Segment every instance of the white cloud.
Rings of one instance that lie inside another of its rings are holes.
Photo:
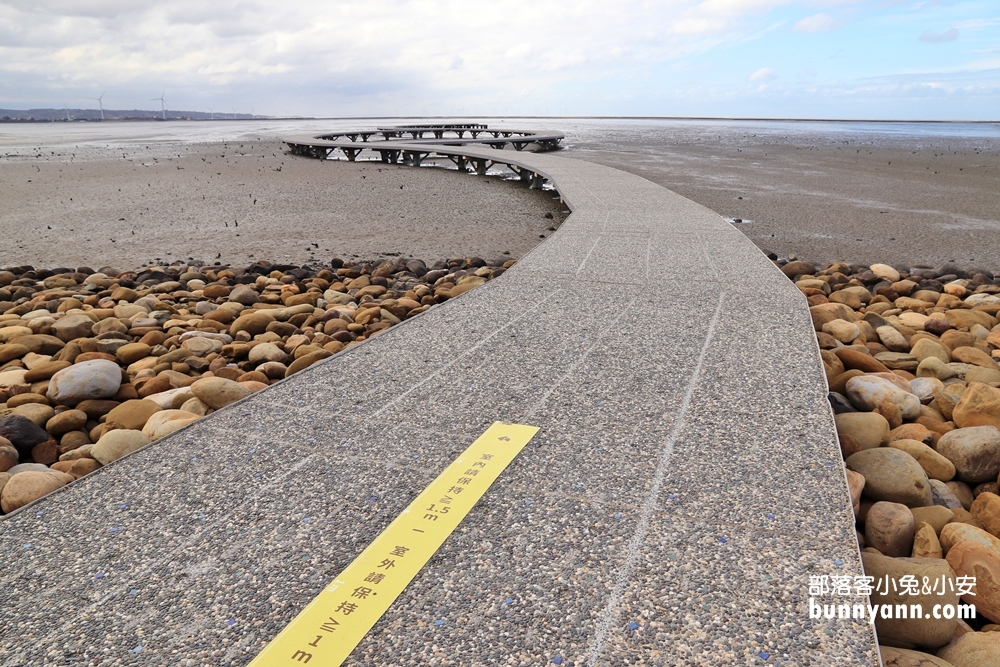
[[[83,106],[106,89],[105,108],[159,108],[151,99],[164,91],[169,109],[254,108],[261,113],[288,112],[316,115],[387,114],[425,110],[431,113],[482,113],[508,105],[512,114],[570,105],[570,112],[613,112],[629,98],[646,105],[644,112],[669,112],[675,107],[646,101],[694,85],[716,89],[719,100],[743,85],[731,86],[731,77],[743,77],[742,48],[766,42],[778,54],[789,29],[812,32],[837,28],[837,21],[898,0],[655,0],[507,0],[503,3],[470,3],[465,0],[305,0],[283,3],[257,0],[0,0],[0,106]],[[748,80],[773,92],[783,89],[773,68],[761,67]],[[777,55],[767,55],[769,62],[781,63],[782,83],[800,75]],[[693,82],[677,71],[701,67],[715,72]],[[973,35],[972,22],[947,22],[968,39]],[[911,31],[898,38],[916,49]],[[975,20],[977,30],[993,25],[991,19]]]
[[[731,30],[748,17],[763,15],[782,5],[791,4],[793,0],[703,0],[697,3],[677,2],[677,5],[692,4],[681,12],[677,20],[672,23],[670,31],[680,34],[698,35],[703,34],[716,34]]]
[[[266,107],[277,91],[297,87],[299,97],[313,100],[314,107],[303,112],[317,113],[318,100],[328,113],[384,110],[389,95],[399,107],[464,97],[460,103],[485,105],[525,90],[555,95],[554,85],[642,76],[658,64],[757,36],[762,26],[758,19],[774,6],[797,0],[625,0],[613,5],[603,0],[516,0],[474,6],[459,0],[316,0],[298,3],[274,3],[261,0],[175,0],[165,3],[148,0],[0,0],[0,106],[17,98],[34,104],[76,95],[84,100],[107,88],[109,105],[138,107],[165,88],[174,108],[202,108],[212,99],[256,99],[257,108]],[[356,92],[359,97],[351,99],[339,92],[344,86]],[[423,100],[413,100],[414,91],[422,91]]]
[[[942,33],[936,33],[929,30],[922,33],[919,37],[919,41],[930,43],[940,43],[954,41],[959,36],[959,32],[956,28],[952,28]]]
[[[841,22],[824,13],[819,13],[802,19],[794,24],[793,29],[802,32],[823,32],[833,30],[840,26]]]
[[[960,30],[976,30],[996,26],[1000,26],[1000,18],[979,18],[956,22],[953,26]]]

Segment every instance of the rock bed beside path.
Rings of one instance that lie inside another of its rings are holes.
[[[327,269],[257,263],[245,268],[190,263],[132,271],[17,267],[0,270],[0,508],[8,513],[212,412],[502,274],[515,260],[455,259],[433,263],[399,257],[371,262],[333,260]],[[969,603],[976,606],[977,618],[876,619],[885,666],[991,667],[1000,664],[1000,300],[1000,275],[948,266],[939,269],[831,264],[821,269],[804,261],[776,261],[808,300],[828,382],[867,576],[943,584],[944,596],[935,590],[871,592],[872,605]],[[959,577],[976,577],[970,594],[959,595]]]
[[[922,604],[926,619],[876,619],[876,626],[885,665],[900,667],[995,667],[1000,664],[1000,384],[1000,276],[984,271],[964,271],[951,265],[935,270],[883,265],[858,266],[836,263],[819,270],[804,261],[778,261],[782,270],[807,297],[825,369],[857,522],[857,533],[866,575],[893,583],[871,592],[871,605]],[[976,606],[975,620],[931,618],[933,605],[959,603]],[[975,587],[959,597],[961,577],[975,577]],[[909,574],[919,583],[917,591],[898,584]],[[834,596],[822,600],[830,604],[858,601]]]
[[[454,259],[432,263],[399,257],[371,262],[332,260],[329,268],[317,269],[260,262],[245,268],[184,264],[130,271],[88,268],[40,270],[29,266],[0,269],[0,508],[6,514],[212,412],[502,274],[515,260]]]

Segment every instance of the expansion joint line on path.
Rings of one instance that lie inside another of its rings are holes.
[[[432,380],[453,365],[487,343],[503,331],[541,307],[550,299],[558,294],[563,290],[554,290],[533,306],[524,311],[442,367],[411,388],[377,410],[368,419],[375,417],[394,405],[421,386]],[[134,577],[142,576],[150,571],[158,564],[168,560],[176,553],[195,541],[207,528],[195,532],[186,540],[159,559],[153,561],[134,573]],[[295,473],[317,455],[313,452],[285,471],[273,481],[278,482]],[[88,607],[87,611],[94,609],[106,599],[116,593],[110,590],[106,595],[96,600]],[[260,497],[268,489],[273,488],[273,484],[267,487],[263,487],[257,492],[246,498]],[[54,638],[58,630],[47,636],[46,640]],[[136,484],[132,480],[128,480],[132,485]]]
[[[642,546],[648,533],[651,516],[657,507],[658,499],[669,462],[676,442],[684,426],[693,395],[699,384],[701,371],[717,326],[723,306],[725,293],[721,292],[699,355],[686,389],[676,420],[662,449],[649,492],[644,500],[637,525],[628,543],[624,560],[617,569],[614,576],[614,586],[607,603],[596,622],[595,635],[586,661],[589,667],[596,667],[609,632],[617,622],[622,597],[634,574]]]
[[[130,579],[137,582],[144,576],[155,569],[159,564],[172,561],[174,555],[184,550],[190,545],[195,544],[200,537],[211,528],[205,527],[194,531],[191,535],[161,557],[143,565],[130,573]],[[276,484],[297,472],[317,456],[313,452],[287,468],[268,485],[262,486],[256,491],[242,498],[242,504],[246,505],[250,500],[261,497],[266,493],[270,493]],[[99,596],[79,613],[84,616],[97,608],[107,600],[122,593],[117,589],[109,589],[104,594]],[[41,641],[46,642],[54,639],[63,632],[63,628],[56,628]],[[140,621],[134,619],[129,622],[128,627],[132,627]],[[138,484],[129,479],[129,482],[138,488]]]
[[[576,358],[564,374],[559,377],[542,397],[525,415],[523,419],[527,421],[531,420],[536,412],[544,405],[555,391],[580,365],[603,340],[608,333],[615,327],[623,316],[639,298],[642,294],[642,289],[649,285],[649,258],[651,242],[647,245],[647,253],[645,271],[646,280],[640,289],[624,308],[620,308],[613,320],[596,338],[592,345]],[[603,237],[599,235],[597,240],[581,263],[576,273],[578,277],[594,249]],[[607,221],[606,217],[605,226]]]
[[[536,413],[548,400],[551,396],[562,384],[565,380],[573,374],[583,361],[587,359],[595,348],[604,341],[607,334],[615,327],[623,316],[642,295],[641,289],[624,308],[620,308],[618,313],[609,325],[597,335],[595,340],[588,348],[578,355],[562,375],[556,379],[545,393],[525,414],[523,418],[524,421],[531,421]]]
[[[533,306],[525,310],[515,317],[472,346],[407,390],[377,409],[366,418],[360,422],[359,426],[366,423],[397,404],[412,393],[434,379],[442,373],[490,341],[502,332],[544,305],[547,301],[564,290],[556,289],[544,297]]]

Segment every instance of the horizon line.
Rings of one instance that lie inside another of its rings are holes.
[[[237,111],[236,115],[253,116],[253,118],[217,118],[213,120],[342,120],[423,119],[484,118],[499,119],[553,119],[660,120],[805,122],[882,123],[955,123],[1000,124],[1000,119],[931,119],[796,117],[775,116],[771,117],[734,116],[680,115],[569,115],[510,114],[506,115],[492,114],[382,115],[310,116],[300,115],[275,115],[253,114]],[[39,107],[26,109],[4,108],[0,107],[0,111],[44,111],[65,112],[67,109]],[[194,110],[174,110],[173,114],[211,114],[215,112]],[[146,111],[156,114],[155,110],[135,109],[126,110],[104,109],[105,113],[129,111]],[[78,108],[77,111],[100,111],[87,108]],[[113,122],[126,119],[109,119],[102,122]],[[129,118],[129,122],[145,118]],[[228,112],[217,112],[221,116]],[[173,120],[184,120],[178,117]],[[62,120],[58,122],[74,122]]]

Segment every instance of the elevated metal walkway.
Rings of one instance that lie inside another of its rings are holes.
[[[352,162],[364,150],[378,152],[383,163],[396,163],[401,157],[412,160],[413,155],[436,153],[438,151],[428,150],[426,145],[458,147],[474,144],[485,145],[500,151],[509,146],[520,152],[532,144],[540,151],[556,150],[565,135],[560,132],[490,128],[481,124],[451,124],[446,125],[410,125],[379,128],[375,130],[354,130],[318,135],[297,135],[283,139],[294,154],[323,159],[329,158],[339,150]]]

